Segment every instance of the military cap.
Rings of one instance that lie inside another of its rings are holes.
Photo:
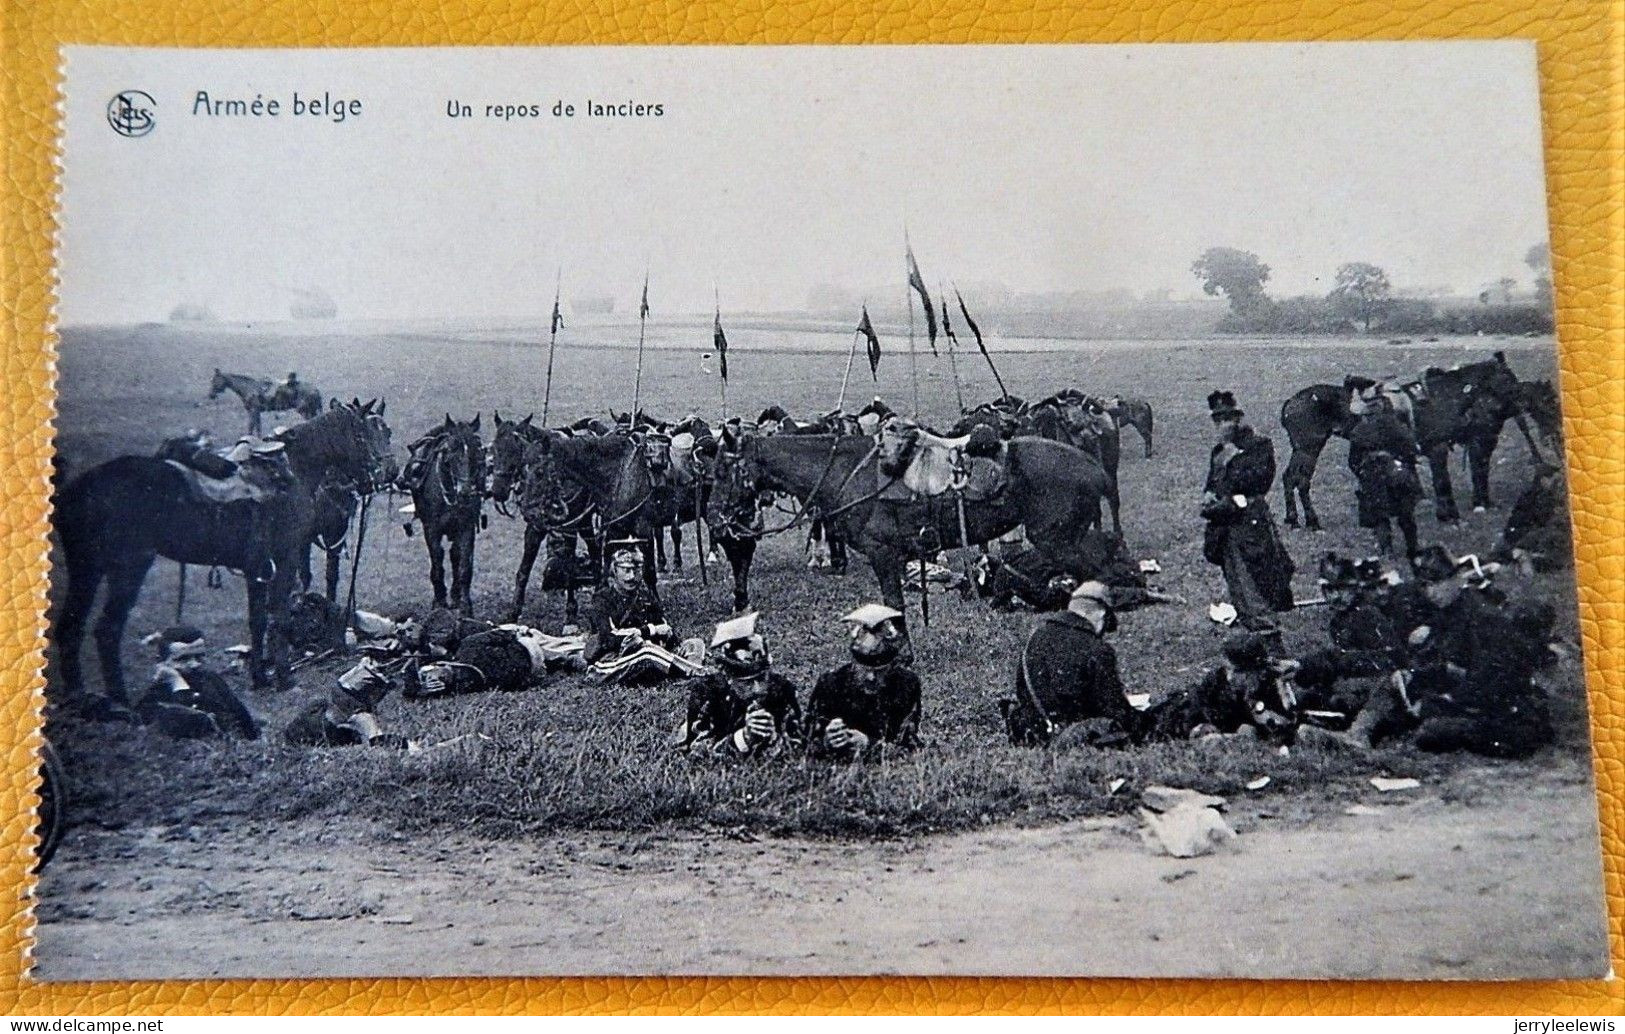
[[[903,613],[882,604],[867,603],[846,615],[840,620],[869,628],[877,627],[889,621],[903,618]]]
[[[748,640],[756,634],[756,628],[760,612],[753,611],[738,617],[722,622],[717,625],[710,647],[719,647],[734,642]]]

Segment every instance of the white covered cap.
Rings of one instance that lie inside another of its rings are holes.
[[[883,604],[867,603],[846,615],[840,620],[868,627],[874,627],[891,620],[902,618],[904,614]]]
[[[744,615],[718,624],[710,646],[715,647],[739,640],[747,639],[755,634],[759,612],[752,611]]]

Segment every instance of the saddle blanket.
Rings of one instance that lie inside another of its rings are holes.
[[[278,494],[274,486],[257,483],[245,477],[241,467],[237,473],[225,478],[208,477],[201,472],[176,460],[164,461],[183,474],[190,490],[197,499],[205,503],[221,505],[242,501],[261,503],[271,500]]]
[[[965,456],[964,450],[969,437],[943,438],[919,431],[911,460],[901,479],[901,484],[916,496],[936,497],[954,491],[962,478],[965,498],[969,501],[983,501],[999,496],[1005,485],[1005,469],[1002,462],[1006,449],[1001,445],[999,458]]]

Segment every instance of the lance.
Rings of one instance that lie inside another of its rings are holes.
[[[542,427],[548,426],[548,415],[553,374],[557,331],[562,321],[560,309],[562,278],[562,266],[560,266],[557,273],[555,299],[551,319],[550,339],[544,391],[544,402],[542,416]]]
[[[980,351],[988,365],[1001,391],[1001,398],[1010,398],[1009,394],[985,344],[979,327],[970,316],[961,294],[956,285],[955,290],[962,314],[973,333],[975,337]]]
[[[965,407],[961,382],[958,373],[955,347],[956,343],[956,337],[951,328],[945,298],[939,281],[939,302],[942,306],[944,335],[947,339],[947,344],[950,362],[951,374],[953,378],[956,394],[956,401],[961,414],[965,413]]]
[[[916,350],[914,316],[912,297],[912,276],[913,268],[911,243],[905,222],[905,254],[906,258],[905,299],[908,311],[908,333],[913,409],[913,416],[917,421],[919,414],[918,365]]]
[[[635,377],[634,396],[630,420],[632,428],[636,426],[641,394],[641,376],[644,354],[645,324],[649,310],[647,297],[648,287],[648,273],[646,269],[646,276],[640,304],[640,327]]]
[[[726,358],[725,341],[718,349],[718,356],[720,380],[721,406],[721,412],[718,431],[721,432],[721,426],[727,423],[727,393]],[[720,317],[720,300],[719,291],[714,283],[715,322],[716,334],[721,334]],[[719,344],[714,341],[714,345]]]
[[[844,405],[850,377],[853,367],[858,340],[861,336],[861,330],[855,329],[853,333],[853,338],[846,365],[836,409],[844,413]]]

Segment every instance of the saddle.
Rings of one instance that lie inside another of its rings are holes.
[[[1380,380],[1351,375],[1345,378],[1344,385],[1349,394],[1350,414],[1357,416],[1361,415],[1380,399],[1386,399],[1393,410],[1407,422],[1411,422],[1414,403],[1427,397],[1426,387],[1421,380],[1405,381],[1395,378]]]
[[[907,498],[935,497],[961,491],[966,501],[986,501],[1000,496],[1005,486],[1005,465],[1007,447],[1001,442],[993,456],[974,456],[966,451],[971,437],[944,438],[918,428],[899,429],[887,428],[882,441],[901,439],[903,444],[899,452],[908,460],[901,477],[880,496],[884,499],[904,498],[899,486],[908,493]]]
[[[197,500],[205,504],[222,505],[243,501],[265,503],[275,498],[292,485],[293,478],[282,443],[253,437],[246,437],[227,450],[217,452],[207,449],[205,438],[177,438],[166,442],[158,454],[167,463],[184,474],[189,489]]]

